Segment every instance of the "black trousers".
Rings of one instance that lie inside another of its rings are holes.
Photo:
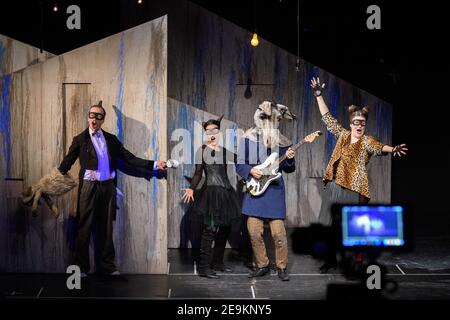
[[[214,226],[204,225],[201,238],[200,251],[199,274],[206,273],[211,270],[211,266],[223,266],[223,259],[227,240],[231,230],[231,226]],[[212,247],[212,243],[214,240],[214,250]]]
[[[113,240],[113,220],[115,215],[116,205],[116,189],[113,180],[103,181],[90,181],[84,180],[82,185],[79,202],[79,212],[75,243],[75,263],[80,267],[81,271],[86,273],[90,270],[89,251],[90,238],[92,233],[94,234],[94,240],[96,256],[99,263],[96,267],[98,272],[109,273],[116,271],[116,267],[114,263],[115,255]]]

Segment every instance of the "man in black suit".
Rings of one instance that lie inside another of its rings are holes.
[[[106,113],[101,101],[97,104],[92,106],[89,111],[89,127],[74,138],[67,154],[58,168],[62,174],[66,174],[76,160],[80,160],[79,184],[77,208],[77,227],[75,243],[75,262],[80,268],[84,278],[90,269],[89,256],[89,245],[92,228],[96,222],[99,232],[98,243],[101,256],[101,263],[98,269],[103,275],[119,276],[120,274],[115,265],[115,253],[113,241],[113,222],[115,218],[116,204],[116,184],[117,180],[116,169],[129,172],[131,168],[140,173],[140,176],[150,177],[155,169],[166,170],[166,161],[154,161],[142,159],[135,156],[125,148],[116,136],[101,129]]]

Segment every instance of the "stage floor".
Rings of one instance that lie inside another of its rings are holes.
[[[24,274],[4,273],[0,274],[0,293],[3,298],[16,300],[25,298],[42,299],[104,298],[123,299],[286,299],[327,299],[327,286],[331,284],[354,284],[355,282],[346,279],[339,270],[324,275],[317,273],[321,262],[306,255],[289,254],[289,262],[290,282],[281,282],[275,273],[261,278],[251,279],[247,277],[249,270],[233,249],[227,249],[226,263],[234,267],[234,273],[230,274],[219,273],[221,279],[213,280],[199,277],[196,273],[196,266],[192,258],[192,251],[172,249],[169,253],[168,275],[126,275],[126,281],[108,280],[93,276],[83,279],[81,290],[67,290],[66,285],[66,274]],[[388,278],[397,281],[399,288],[396,293],[385,296],[390,299],[450,299],[450,238],[417,238],[415,251],[407,254],[384,254],[380,260],[388,269]]]

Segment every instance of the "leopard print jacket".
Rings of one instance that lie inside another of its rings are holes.
[[[385,155],[382,151],[384,144],[375,139],[374,137],[365,135],[356,143],[350,144],[351,132],[344,128],[329,112],[322,116],[322,121],[326,124],[327,130],[337,138],[337,143],[335,147],[330,160],[326,168],[325,174],[323,179],[325,184],[329,181],[333,181],[337,184],[343,187],[358,193],[369,199],[370,197],[367,168],[366,167],[372,155],[378,156]]]

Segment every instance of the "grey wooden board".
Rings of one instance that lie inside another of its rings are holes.
[[[1,177],[8,176],[22,178],[25,186],[31,185],[60,163],[75,134],[87,127],[86,106],[101,99],[107,112],[104,129],[119,136],[126,148],[138,156],[147,159],[166,158],[166,139],[167,41],[167,16],[160,18],[64,54],[27,67],[11,74],[8,89],[8,100],[1,105],[7,105],[10,118],[7,135],[12,139],[6,141],[4,133],[0,137],[1,145],[7,144],[11,151],[11,159],[7,160],[3,153],[0,159]],[[3,191],[0,195],[0,236],[2,247],[0,261],[0,270],[20,272],[63,272],[70,259],[68,241],[73,230],[74,193],[56,200],[61,209],[61,216],[55,220],[44,206],[40,207],[38,218],[32,218],[26,208],[19,208],[17,202],[6,202]],[[132,273],[164,273],[167,267],[166,206],[166,180],[153,179],[149,181],[119,174],[119,187],[125,196],[121,201],[115,225],[116,261],[121,271]],[[89,89],[82,85],[68,85],[68,83],[90,83]],[[70,173],[78,177],[76,164]]]

